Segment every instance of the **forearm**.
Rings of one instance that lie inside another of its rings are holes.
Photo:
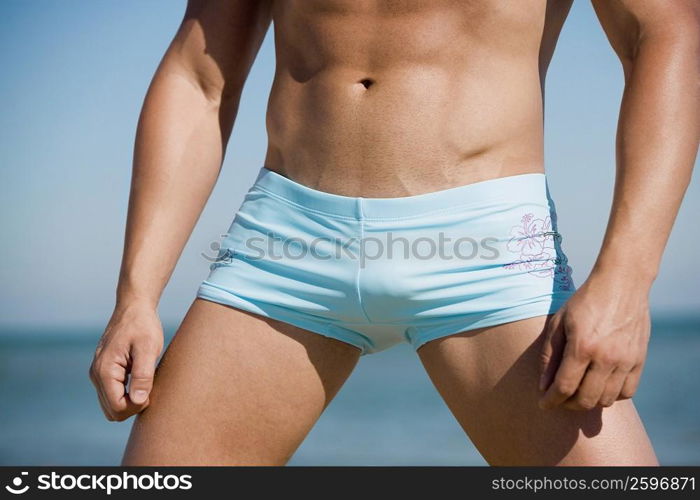
[[[618,126],[616,180],[610,217],[600,253],[590,276],[556,314],[545,335],[540,388],[546,391],[539,402],[542,408],[561,407],[580,410],[611,406],[616,400],[632,398],[637,389],[646,358],[651,328],[648,294],[659,269],[661,258],[691,175],[700,137],[700,7],[696,0],[593,0],[593,5],[610,42],[623,64],[625,85]],[[651,451],[649,463],[657,462]]]
[[[227,140],[240,93],[224,103],[210,100],[200,86],[166,56],[155,75],[146,97],[137,128],[131,189],[125,236],[124,251],[117,292],[117,305],[124,304],[137,300],[155,306],[197,221],[218,177]]]
[[[663,252],[690,178],[697,151],[700,134],[700,43],[696,35],[685,37],[642,37],[634,58],[626,66],[626,82],[619,120],[617,142],[617,168],[614,195],[609,222],[600,253],[590,276],[628,285],[647,292],[657,274]]]

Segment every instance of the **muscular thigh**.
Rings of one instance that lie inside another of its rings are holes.
[[[295,451],[323,410],[345,381],[359,358],[359,350],[347,344],[279,322],[201,299],[196,298],[158,366],[149,406],[135,421],[123,461],[125,465],[197,465],[284,464]]]
[[[468,435],[487,461],[493,465],[656,465],[655,456],[635,408],[631,400],[620,401],[605,409],[599,408],[584,412],[563,409],[541,410],[538,405],[539,354],[543,330],[548,317],[539,317],[459,334],[430,342],[419,349],[419,355],[433,382]]]

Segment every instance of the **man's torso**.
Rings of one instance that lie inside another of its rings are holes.
[[[544,74],[572,0],[524,0],[512,3],[499,0],[287,0],[275,2],[272,11],[277,59],[276,71],[267,111],[268,149],[264,166],[303,184],[323,191],[350,196],[379,197],[408,196],[492,178],[543,170],[542,89]]]

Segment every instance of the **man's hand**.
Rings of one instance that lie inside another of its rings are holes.
[[[90,369],[90,377],[97,390],[101,407],[109,421],[121,421],[146,408],[149,403],[149,395],[152,387],[156,361],[163,347],[163,333],[160,321],[154,308],[150,306],[137,304],[116,308],[97,347]]]
[[[637,388],[645,360],[650,332],[650,321],[648,307],[648,290],[643,287],[631,287],[591,277],[551,319],[546,331],[542,355],[540,390],[545,391],[539,402],[541,408],[547,409],[559,406],[575,410],[587,410],[597,407],[609,407],[617,400],[631,398]]]

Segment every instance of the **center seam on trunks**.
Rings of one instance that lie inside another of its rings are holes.
[[[360,233],[360,258],[357,266],[356,281],[356,289],[359,305],[362,312],[368,323],[372,323],[368,315],[362,300],[360,284],[360,276],[362,264],[364,261],[362,253],[364,246],[363,247],[364,233],[364,217],[362,204],[363,198],[358,196],[357,201],[357,219],[359,223]]]

